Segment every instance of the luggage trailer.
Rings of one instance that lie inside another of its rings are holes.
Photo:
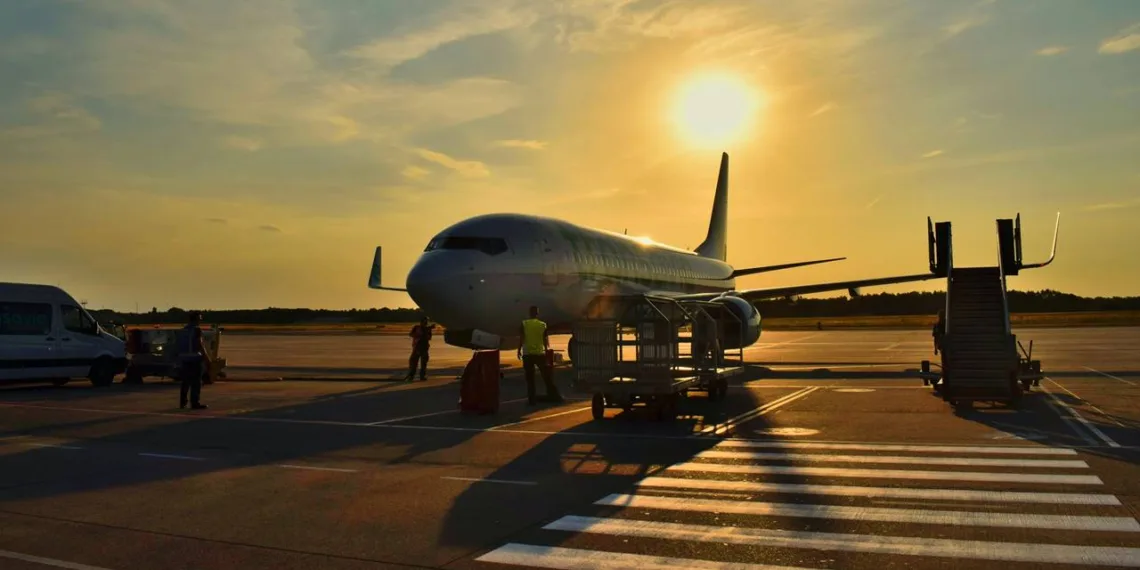
[[[722,305],[706,301],[681,301],[667,297],[648,295],[604,295],[596,298],[587,309],[585,318],[574,324],[575,353],[573,386],[576,391],[592,395],[593,419],[602,420],[606,408],[618,408],[628,411],[639,405],[652,410],[658,420],[675,420],[691,390],[705,391],[711,400],[721,400],[726,395],[728,378],[743,371],[743,347],[734,347],[735,357],[727,358],[721,344],[728,326],[744,329],[745,323]]]

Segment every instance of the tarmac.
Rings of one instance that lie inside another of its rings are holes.
[[[394,382],[406,365],[407,340],[389,337],[224,336],[221,350],[232,368],[229,380],[204,387],[205,411],[179,410],[176,384],[168,380],[96,389],[81,381],[63,386],[7,385],[0,391],[0,568],[99,570],[205,568],[441,568],[454,569],[571,568],[771,569],[778,568],[1140,568],[1140,328],[1015,330],[1041,360],[1046,377],[1016,409],[982,404],[956,411],[912,375],[920,360],[934,357],[927,331],[772,331],[744,354],[749,365],[721,402],[693,393],[676,422],[657,422],[641,411],[608,410],[604,420],[592,420],[587,395],[569,391],[569,369],[555,372],[568,401],[528,408],[515,356],[504,352],[499,413],[479,416],[459,413],[457,376],[470,351],[435,346],[428,382]]]

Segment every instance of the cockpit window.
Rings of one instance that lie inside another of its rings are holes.
[[[489,255],[497,255],[506,252],[508,248],[505,240],[501,238],[469,237],[461,236],[448,236],[446,237],[437,237],[430,241],[424,251],[430,251],[438,249],[443,249],[458,250],[462,249],[473,250],[478,250]]]

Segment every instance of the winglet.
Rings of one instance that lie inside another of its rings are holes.
[[[699,256],[725,261],[727,257],[727,234],[728,178],[729,158],[726,152],[722,153],[713,205],[707,234],[705,240],[694,250]]]
[[[1032,264],[1022,264],[1022,269],[1045,267],[1053,262],[1056,254],[1059,230],[1060,212],[1058,212],[1056,219],[1052,247],[1050,256],[1046,261]]]
[[[375,252],[368,283],[368,287],[372,289],[407,292],[407,290],[403,288],[386,287],[381,285],[381,268],[382,246],[377,246]]]

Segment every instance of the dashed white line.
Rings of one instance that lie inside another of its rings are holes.
[[[42,557],[13,552],[4,550],[0,550],[0,557],[12,559],[37,564],[72,570],[109,570],[105,568]]]
[[[696,458],[725,459],[747,459],[761,461],[807,461],[884,464],[912,464],[968,466],[1032,467],[1043,468],[1076,469],[1087,469],[1089,464],[1080,460],[1015,459],[995,458],[945,457],[911,456],[845,455],[791,453],[774,453],[739,451],[706,450],[695,454]]]
[[[718,443],[716,447],[736,447],[790,449],[838,450],[859,451],[883,451],[951,453],[998,454],[1023,455],[1077,455],[1076,450],[1068,448],[1059,448],[1032,446],[1005,447],[991,446],[933,445],[884,444],[768,441],[727,439]]]
[[[669,466],[665,470],[747,474],[774,474],[875,479],[897,479],[998,482],[1054,484],[1103,485],[1103,481],[1096,475],[1062,475],[1027,473],[972,472],[952,471],[865,469],[818,467],[742,465],[696,462],[686,462]]]
[[[167,454],[147,453],[141,452],[137,455],[148,457],[170,459],[199,461],[203,461],[203,458],[190,456]]]
[[[1084,366],[1084,368],[1097,374],[1131,385],[1135,386],[1138,385],[1134,382],[1097,370],[1087,366]]]
[[[509,480],[485,478],[459,477],[457,476],[442,476],[441,479],[474,482],[482,482],[500,484],[506,484],[530,486],[535,486],[539,483],[532,481],[527,481]]]
[[[359,471],[355,469],[335,468],[325,467],[309,466],[290,464],[278,464],[277,467],[292,469],[322,471],[337,472],[354,473]]]

